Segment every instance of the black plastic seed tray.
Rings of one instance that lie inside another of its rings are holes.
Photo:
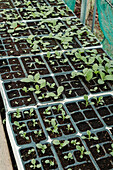
[[[70,119],[72,124],[76,131],[76,138],[74,134],[66,135],[61,136],[54,138],[51,144],[51,138],[47,138],[50,140],[41,140],[39,144],[46,144],[48,153],[45,150],[45,154],[41,154],[40,149],[37,148],[36,144],[39,142],[34,140],[31,134],[35,131],[35,128],[31,130],[30,128],[34,126],[31,122],[29,125],[30,120],[32,122],[34,119],[40,121],[39,127],[42,127],[45,136],[48,136],[46,126],[51,127],[44,123],[46,119],[51,120],[50,118],[53,118],[60,123],[62,123],[58,121],[58,116],[61,116],[61,112],[58,109],[59,103],[46,106],[42,106],[34,109],[34,114],[32,119],[29,117],[30,109],[26,110],[29,112],[25,113],[26,109],[20,109],[21,118],[18,119],[18,122],[22,125],[21,123],[25,124],[24,130],[30,138],[30,142],[24,144],[20,144],[21,148],[19,150],[15,146],[15,152],[18,152],[18,155],[21,156],[21,160],[20,164],[22,163],[25,169],[31,165],[31,160],[35,158],[38,162],[36,163],[41,163],[42,167],[40,168],[44,169],[44,161],[47,159],[51,159],[54,157],[58,165],[58,168],[64,169],[71,168],[73,169],[78,168],[84,169],[83,168],[102,169],[106,166],[106,169],[113,169],[112,160],[112,156],[110,155],[110,151],[113,137],[111,132],[101,118],[96,109],[101,107],[102,105],[98,104],[98,107],[96,107],[96,101],[94,106],[89,104],[86,108],[85,100],[77,100],[72,102],[67,102],[61,106],[65,110],[66,114],[71,116]],[[15,129],[14,121],[17,121],[17,118],[14,118],[14,113],[17,111],[14,111],[7,114],[8,115],[8,119],[7,123],[10,131],[10,136],[12,133],[16,143],[17,136],[19,135]],[[80,147],[84,147],[84,152],[87,151],[91,152],[87,155],[83,154],[83,158],[80,158],[80,151],[76,149],[76,144],[72,144],[72,141],[75,141]],[[108,101],[111,106],[113,97],[110,95],[103,95],[103,105],[104,107]],[[60,149],[59,150],[59,146],[54,144],[54,140],[58,139],[62,144],[65,140],[70,142],[67,145]],[[87,136],[87,130],[90,130],[91,136],[99,138],[98,140],[88,139]],[[71,161],[63,158],[69,154],[70,152],[73,158]],[[88,125],[84,125],[91,128],[86,128],[85,130],[81,130],[81,129],[86,121]],[[28,155],[28,150],[34,149],[32,154]],[[99,153],[97,150],[97,143],[99,146]],[[81,135],[82,136],[86,136],[86,139],[82,139]],[[97,127],[99,120],[101,125]],[[94,101],[92,98],[88,101]],[[63,130],[67,133],[66,128]],[[61,126],[65,126],[64,122]],[[82,124],[78,126],[79,122]],[[68,119],[66,120],[69,125]],[[42,139],[41,136],[38,140]],[[15,143],[17,146],[19,145]],[[37,129],[40,130],[40,128]],[[11,144],[14,145],[14,143]],[[60,135],[60,131],[59,134]]]
[[[11,135],[13,135],[11,142],[12,145],[15,146],[14,152],[16,156],[16,159],[19,158],[17,162],[18,166],[21,170],[23,169],[27,169],[31,164],[31,160],[34,158],[37,162],[37,164],[41,163],[41,169],[44,170],[46,166],[45,161],[47,159],[56,161],[55,162],[55,164],[54,169],[58,170],[59,169],[61,165],[57,162],[59,162],[57,156],[56,158],[55,152],[53,146],[47,141],[48,137],[39,114],[38,113],[36,109],[32,108],[30,108],[30,109],[24,109],[19,110],[19,114],[21,114],[21,118],[17,118],[13,115],[16,113],[17,115],[17,112],[15,111],[9,113],[7,119],[8,117],[7,123],[8,131],[10,131],[9,137]],[[15,122],[17,122],[20,126],[24,125],[21,128],[21,131],[23,131],[29,139],[27,142],[21,137],[19,133],[20,129],[18,129],[18,127]],[[43,153],[36,147],[37,142],[38,143],[45,145],[44,144],[47,146],[47,150],[46,150],[45,154],[41,154]],[[31,152],[32,153],[28,155],[28,151],[32,149],[34,149],[33,153]],[[30,116],[29,113],[31,113],[32,114]],[[35,126],[32,125],[36,124],[35,125]],[[14,142],[13,140],[14,137]],[[31,110],[32,109],[32,113]],[[19,145],[19,149],[18,147]],[[21,163],[20,161],[21,159]],[[38,136],[39,135],[41,136]]]
[[[21,16],[20,15],[17,10],[18,9],[8,9],[4,10],[0,10],[0,22],[11,21],[15,21],[22,20]]]
[[[0,9],[6,9],[11,8],[9,9],[14,8],[13,4],[11,0],[0,0]]]
[[[27,75],[34,75],[38,72],[42,75],[53,74],[57,74],[65,72],[69,72],[73,71],[73,67],[65,56],[62,52],[58,52],[58,51],[55,53],[51,53],[40,55],[35,55],[31,56],[21,57],[21,59],[24,65],[25,69],[27,73]],[[50,59],[47,58],[50,56]]]
[[[6,80],[18,79],[19,78],[24,78],[25,76],[24,70],[20,62],[20,60],[14,57],[10,57],[12,58],[8,58],[0,59],[0,74],[1,80],[5,81]]]
[[[12,108],[18,107],[22,107],[26,106],[35,105],[41,103],[47,103],[45,104],[52,102],[62,100],[64,99],[64,95],[61,94],[58,98],[58,99],[53,98],[55,97],[46,97],[47,94],[51,92],[57,95],[57,90],[59,86],[58,85],[54,77],[50,76],[44,76],[44,77],[40,79],[44,79],[45,82],[46,80],[46,87],[41,88],[41,93],[35,92],[39,90],[35,88],[39,88],[35,85],[38,85],[38,83],[25,83],[18,80],[19,81],[15,80],[11,81],[7,81],[4,83],[3,84],[3,88],[4,94],[7,99],[9,106],[10,107],[14,107]],[[29,92],[29,88],[32,88],[33,90],[34,91],[30,90]],[[52,86],[54,87],[51,87]]]
[[[66,5],[62,6],[43,6],[43,8],[41,8],[40,4],[38,8],[23,8],[17,9],[23,20],[27,20],[40,19],[56,18],[61,17],[68,17],[75,16],[73,12],[69,10],[69,9]]]
[[[112,88],[109,83],[105,82],[104,84],[100,85],[99,85],[97,81],[98,81],[98,79],[90,80],[92,81],[88,82],[84,78],[80,76],[76,76],[75,78],[71,78],[71,74],[67,74],[63,73],[65,74],[60,74],[56,76],[55,77],[57,81],[60,86],[64,86],[65,88],[65,94],[67,98],[69,98],[77,96],[81,96],[87,93],[91,93],[94,94],[103,92],[112,91]]]
[[[44,126],[47,132],[49,137],[52,139],[56,138],[59,139],[69,137],[74,137],[77,132],[74,127],[73,125],[73,121],[70,115],[69,115],[65,106],[59,103],[60,104],[53,104],[46,106],[42,106],[38,107],[38,111],[43,121]],[[59,128],[58,129],[55,134],[53,126],[52,120],[54,123],[55,127]],[[61,105],[62,111],[58,110]]]
[[[8,22],[7,24],[5,23],[1,23],[0,26],[1,30],[0,28],[0,34],[1,38],[16,37],[18,37],[29,36],[31,33],[28,26],[27,27],[27,23],[19,21],[16,21],[12,22]]]
[[[22,57],[20,58],[22,62],[27,73],[27,75],[33,75],[33,76],[37,73],[39,72],[41,76],[42,75],[49,75],[51,72],[45,61],[46,60],[44,60],[42,55],[32,55],[34,56],[30,56]]]

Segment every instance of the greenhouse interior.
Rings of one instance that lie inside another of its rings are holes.
[[[113,170],[113,0],[0,0],[0,102],[0,170]]]

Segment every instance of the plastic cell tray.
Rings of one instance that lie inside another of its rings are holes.
[[[80,142],[80,145],[85,147],[84,148],[88,151],[90,151],[90,155],[88,157],[87,155],[88,163],[85,159],[86,157],[82,160],[80,160],[77,156],[78,151],[74,147],[73,149],[69,147],[71,145],[68,145],[69,149],[61,150],[60,151],[61,154],[59,155],[58,148],[51,142],[55,138],[51,139],[48,135],[47,131],[44,125],[44,120],[45,118],[56,117],[56,122],[57,120],[57,116],[61,114],[55,114],[54,110],[51,110],[51,115],[46,117],[45,115],[43,118],[42,114],[45,109],[50,106],[57,106],[60,104],[59,103],[46,106],[41,106],[37,108],[36,107],[34,108],[44,131],[49,140],[44,141],[40,142],[43,144],[47,144],[49,142],[50,145],[54,156],[60,168],[63,169],[62,164],[66,169],[66,165],[65,165],[62,157],[59,156],[62,154],[65,155],[71,152],[73,156],[74,160],[68,167],[72,168],[81,168],[90,166],[90,167],[98,169],[102,169],[103,165],[103,163],[105,160],[108,164],[105,165],[107,169],[112,168],[112,158],[109,154],[108,146],[110,148],[112,141],[113,135],[112,137],[112,132],[108,126],[98,113],[98,109],[101,107],[107,107],[107,108],[113,106],[112,102],[111,102],[106,106],[107,102],[112,101],[111,99],[113,98],[112,95],[103,95],[103,99],[104,101],[103,106],[101,104],[98,108],[94,105],[86,107],[85,109],[83,104],[84,100],[78,100],[67,102],[63,104],[63,108],[64,108],[67,115],[68,113],[71,117],[70,119],[72,124],[76,131],[76,138],[74,134],[68,136],[64,135],[55,139],[62,141],[65,140],[69,140],[75,139]],[[9,136],[13,136],[13,140],[11,140],[12,145],[16,146],[14,152],[17,152],[17,155],[20,156],[22,152],[23,149],[34,148],[36,153],[36,155],[35,159],[42,163],[43,158],[48,158],[48,159],[52,156],[48,157],[41,157],[41,159],[37,153],[36,145],[31,139],[31,143],[19,147],[18,149],[18,145],[13,143],[14,141],[16,144],[16,136],[13,131],[13,123],[11,123],[11,116],[15,111],[7,113],[7,117],[8,131],[11,131],[10,132]],[[93,142],[94,141],[89,141],[85,139],[83,141],[80,136],[86,135],[86,130],[90,130],[92,135],[97,136],[99,139]],[[95,156],[95,152],[96,144],[100,145],[101,154],[99,156],[98,153],[96,158]],[[24,168],[25,164],[30,162],[30,160],[28,161],[23,161],[19,159],[18,164],[20,164],[19,166],[20,168],[22,164],[24,170]],[[97,124],[92,121],[94,121],[98,122],[97,121],[99,118],[102,125],[103,126],[93,127],[91,121],[94,125]],[[84,122],[88,124],[90,128],[85,129],[84,131],[80,130],[81,126],[84,126]],[[18,123],[24,122],[27,126],[29,120],[25,121],[26,120],[23,120]],[[23,111],[27,109],[20,109],[20,113],[21,111],[24,118],[24,116]],[[82,123],[82,124],[79,129],[78,123]],[[90,97],[90,100],[92,100],[92,97]],[[42,168],[43,170],[43,166],[42,164]],[[27,132],[29,131],[28,129]],[[78,122],[77,121],[78,118]]]

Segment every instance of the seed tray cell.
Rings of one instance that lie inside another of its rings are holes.
[[[18,9],[7,9],[4,11],[5,10],[0,10],[0,22],[11,21],[17,21],[22,19],[20,15],[17,10]]]
[[[51,105],[40,107],[38,107],[38,111],[41,116],[41,117],[43,121],[43,123],[48,134],[52,139],[57,138],[61,139],[62,138],[66,138],[68,135],[68,137],[72,136],[73,137],[77,133],[73,125],[72,120],[72,119],[67,112],[67,111],[64,105],[63,104],[51,104]],[[55,129],[54,130],[52,121],[54,120],[55,124],[58,129],[58,134],[57,131],[52,133]],[[62,111],[59,111],[57,110],[60,105],[62,106]],[[62,112],[64,116],[64,117],[62,116]],[[49,107],[49,111],[48,109]]]
[[[33,75],[33,76],[37,73],[38,73],[39,71],[40,75],[45,75],[50,74],[50,72],[48,68],[45,63],[45,61],[44,61],[42,56],[41,55],[37,55],[35,56],[31,56],[21,57],[21,60],[23,64],[28,75]]]
[[[43,55],[44,58],[49,66],[51,70],[51,73],[56,74],[62,73],[65,72],[69,72],[73,71],[73,67],[69,61],[66,57],[64,53],[62,52],[58,52],[50,54],[48,53]]]
[[[31,109],[23,110],[19,111],[19,117],[18,115],[18,111],[13,112],[8,115],[9,117],[10,123],[13,133],[15,139],[16,145],[20,147],[21,146],[28,144],[35,143],[39,143],[41,141],[46,141],[47,139],[47,132],[46,134],[43,126],[43,129],[38,115],[36,110],[33,108],[32,108],[32,113],[31,110]],[[24,131],[29,138],[30,139],[26,142],[25,138],[23,141],[21,135],[19,133],[20,131]],[[39,132],[40,131],[42,132],[42,136],[40,136],[40,138],[34,133],[35,131]],[[20,128],[22,129],[18,129],[19,126],[20,124],[20,126],[24,125],[24,126]],[[18,122],[19,124],[19,125],[15,125],[15,122]],[[30,112],[31,112],[31,116],[30,117]],[[14,116],[17,115],[17,117]]]
[[[66,24],[68,28],[74,27],[75,32],[76,31],[75,33],[77,34],[75,34],[77,38],[80,42],[83,47],[98,46],[100,45],[100,42],[98,40],[92,33],[88,28],[87,30],[87,27],[81,23],[80,19],[76,18],[66,18],[68,19],[63,19],[64,23]]]
[[[4,91],[10,108],[11,107],[18,107],[22,106],[35,105],[36,103],[36,101],[32,93],[30,92],[26,93],[21,89],[24,88],[25,84],[19,81],[15,80],[16,81],[11,81],[4,83],[4,89],[5,87]]]
[[[0,9],[3,9],[14,8],[14,7],[11,1],[9,0],[0,0]]]
[[[108,130],[104,130],[102,131],[96,132],[91,135],[93,135],[98,137],[98,140],[94,140],[88,141],[90,140],[85,139],[85,142],[91,153],[96,163],[95,166],[97,165],[99,168],[100,169],[112,169],[113,167],[113,159],[110,153],[112,151],[108,150],[110,149],[112,150],[111,146],[112,142],[112,140],[110,132]],[[99,152],[97,152],[97,149],[96,145],[99,145]]]
[[[95,168],[93,164],[89,155],[84,155],[84,156],[81,160],[80,155],[80,150],[79,152],[76,148],[76,145],[71,144],[71,141],[74,140],[77,142],[79,142],[79,146],[82,147],[84,147],[85,152],[86,150],[85,145],[84,145],[79,137],[74,138],[76,137],[72,138],[70,138],[68,139],[69,138],[64,139],[69,141],[69,144],[61,149],[59,149],[59,146],[55,145],[54,146],[57,154],[59,158],[60,162],[62,165],[63,169],[65,169],[72,168],[73,170],[76,169],[80,169],[85,168],[85,169],[89,168],[95,170]],[[68,160],[69,159],[64,159],[64,156],[67,156],[70,152],[72,155],[72,159]],[[60,140],[61,143],[65,142],[63,141],[65,140]]]
[[[66,5],[64,6],[55,6],[51,7],[52,6],[45,7],[44,5],[42,9],[39,9],[42,7],[37,8],[37,7],[32,9],[32,10],[31,12],[31,8],[22,8],[18,9],[18,11],[21,16],[23,20],[27,20],[40,19],[54,18],[63,17],[67,17],[74,16],[74,13],[73,12],[69,10],[69,9]],[[54,10],[50,12],[51,9],[52,9]],[[45,11],[45,16],[44,14]],[[42,11],[42,15],[41,13]]]
[[[47,167],[48,163],[46,166],[45,161],[47,159],[56,161],[55,162],[55,164],[54,169],[57,170],[60,168],[61,170],[61,166],[57,157],[53,146],[47,141],[48,137],[44,127],[40,116],[38,112],[35,108],[30,108],[26,109],[21,109],[20,108],[19,113],[21,116],[20,118],[17,118],[13,115],[17,114],[17,111],[9,112],[8,111],[7,124],[9,125],[10,133],[9,135],[13,134],[14,142],[13,144],[11,139],[11,143],[12,145],[16,144],[15,150],[16,154],[16,157],[18,153],[18,155],[21,159],[20,165],[21,163],[23,167],[23,169],[21,170],[26,170],[30,167],[31,163],[31,160],[34,159],[41,164],[41,168],[39,168],[43,170],[48,168]],[[18,140],[19,132],[19,131],[23,131],[22,130],[26,133],[26,136],[29,136],[29,141],[25,142],[21,136],[21,140]],[[42,153],[40,149],[35,145],[39,143],[43,144],[47,146],[47,148],[45,151],[45,153]],[[18,120],[19,125],[25,124],[25,126],[18,130],[14,122],[17,122]],[[28,152],[30,149],[34,149],[34,152],[30,154],[28,154]],[[39,124],[34,125],[37,127],[34,127],[32,123],[33,121],[33,120]],[[38,132],[41,131],[40,136],[41,137],[37,137],[39,133]],[[33,109],[31,113],[32,115],[30,116],[29,114],[31,110],[32,109]],[[19,148],[17,147],[18,145],[19,147]],[[30,141],[30,143],[28,142]],[[19,145],[18,143],[19,141]],[[20,168],[19,166],[18,168]],[[37,135],[36,133],[37,132]]]
[[[9,59],[9,58],[0,59],[0,75],[1,79],[5,81],[6,80],[20,78],[24,78],[25,76],[23,69],[19,60],[19,59],[13,57]]]
[[[79,97],[77,96],[82,96],[89,93],[86,88],[82,81],[79,77],[73,79],[72,77],[71,79],[71,74],[61,74],[57,76],[55,76],[55,77],[57,81],[60,86],[64,86],[64,93],[67,99],[72,98]]]
[[[100,105],[94,105],[95,108],[98,114],[104,122],[107,127],[112,127],[113,123],[113,101],[112,103],[113,99],[113,96],[112,95],[108,95],[104,97],[103,96],[103,100],[104,102]],[[94,101],[94,99],[91,100]]]
[[[57,90],[59,86],[58,86],[56,81],[54,77],[49,76],[47,77],[43,77],[49,84],[50,85],[46,84],[46,87],[44,87],[41,89],[41,93],[37,94],[34,92],[38,91],[36,89],[36,85],[38,85],[38,83],[32,84],[34,83],[25,83],[18,80],[19,81],[13,80],[15,81],[7,81],[4,83],[3,84],[4,91],[9,105],[9,107],[15,108],[16,107],[22,107],[26,106],[35,105],[41,103],[48,103],[53,102],[57,100],[63,100],[64,98],[64,94],[63,96],[61,95],[57,98],[59,99],[54,99],[54,97],[48,97],[46,98],[47,93],[52,92],[56,94],[57,94]],[[33,88],[34,89],[33,91],[29,91],[29,88]],[[54,87],[50,88],[49,86],[51,85],[54,84]],[[25,88],[26,86],[26,90]]]
[[[72,118],[74,123],[74,125],[76,125],[79,130],[80,133],[85,132],[88,130],[95,131],[95,130],[100,128],[100,129],[104,127],[103,123],[99,117],[94,107],[90,105],[89,104],[86,108],[85,101],[83,100],[75,102],[70,102],[66,103],[66,108],[67,106],[68,111]]]

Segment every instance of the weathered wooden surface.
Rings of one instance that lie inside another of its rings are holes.
[[[7,143],[3,127],[1,117],[0,115],[0,170],[13,170],[12,164],[11,161],[9,152]]]

